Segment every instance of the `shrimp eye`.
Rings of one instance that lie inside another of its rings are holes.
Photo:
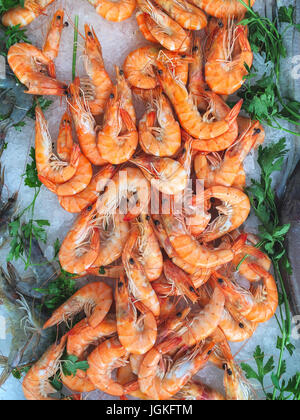
[[[148,221],[150,221],[150,216],[148,214],[146,217],[147,222]]]
[[[227,372],[228,375],[230,376],[234,375],[233,374],[232,370],[228,369]]]
[[[207,354],[210,355],[212,354],[212,350],[210,350],[210,352],[209,350]]]
[[[130,257],[129,262],[132,266],[134,264],[134,260],[135,259],[131,258]]]
[[[192,50],[194,52],[198,51],[198,46],[194,46]]]
[[[88,206],[87,210],[90,211],[92,210],[92,206]]]
[[[222,367],[224,371],[227,370],[227,366],[228,367],[226,363],[225,364],[224,363]]]
[[[182,316],[182,312],[179,312],[175,315],[179,318]]]
[[[186,148],[183,148],[182,152],[185,153],[186,153]]]
[[[118,285],[119,288],[123,287],[123,282],[119,282]]]
[[[61,20],[61,16],[59,14],[57,17],[57,20]]]
[[[163,73],[163,71],[162,70],[158,70],[158,72],[161,76]]]
[[[195,292],[194,286],[193,288],[192,286],[188,289],[192,292]]]
[[[65,27],[69,27],[69,23],[67,22],[65,22],[64,25]]]
[[[182,59],[186,58],[186,55],[185,54],[180,56],[182,57],[180,58],[184,58]]]
[[[110,95],[111,100],[112,99],[116,96],[112,93]]]
[[[89,37],[92,37],[93,36],[92,32],[89,31],[88,34]]]
[[[239,327],[242,329],[244,329],[244,327],[245,327],[243,323],[239,323]]]
[[[155,226],[159,226],[160,225],[160,221],[159,220],[155,220],[154,222]]]
[[[218,24],[219,27],[221,28],[225,27],[224,26],[223,22],[219,21]]]
[[[124,71],[123,70],[119,70],[119,73],[121,76],[124,75]]]
[[[254,134],[256,135],[261,133],[261,129],[258,128],[254,130]]]
[[[219,277],[218,282],[219,284],[223,284],[224,282],[224,280],[220,278]]]

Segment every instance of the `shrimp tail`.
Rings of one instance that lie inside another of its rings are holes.
[[[136,127],[129,113],[124,109],[120,108],[120,114],[123,121],[126,126],[127,130],[130,131],[135,131],[136,129]]]
[[[228,125],[232,125],[236,120],[239,115],[244,101],[241,99],[232,109],[228,115],[227,116],[225,120],[230,124]]]
[[[36,83],[33,85],[28,87],[30,88],[24,93],[35,95],[45,95],[58,96],[62,96],[66,95],[67,90],[67,86],[66,84],[55,79],[54,78],[52,79],[47,76],[42,75],[36,75],[36,74],[32,77],[34,77]]]
[[[233,245],[232,249],[234,253],[237,253],[242,249],[246,242],[248,237],[247,233],[243,233],[236,239]]]
[[[70,162],[70,165],[74,167],[78,166],[78,164],[81,152],[80,148],[77,144],[73,146]]]

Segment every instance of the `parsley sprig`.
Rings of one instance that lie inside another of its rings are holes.
[[[35,219],[34,217],[36,204],[42,185],[38,178],[35,159],[35,149],[31,147],[30,155],[32,162],[27,164],[26,170],[24,176],[24,184],[34,190],[34,194],[32,202],[24,209],[19,213],[9,225],[9,234],[11,239],[10,246],[10,251],[6,261],[16,261],[20,259],[24,262],[26,270],[31,266],[31,259],[32,241],[33,237],[46,244],[47,238],[45,227],[50,226],[49,220]],[[29,240],[29,250],[27,250],[27,258],[25,250],[26,249],[25,240]],[[22,218],[25,216],[30,219],[25,223]]]
[[[275,367],[274,359],[272,356],[264,366],[264,357],[266,357],[259,346],[254,353],[254,357],[257,367],[257,372],[250,366],[246,364],[242,365],[248,379],[254,379],[259,382],[267,399],[272,400],[299,399],[300,395],[299,387],[300,379],[300,373],[296,373],[296,375],[287,382],[282,378],[286,372],[286,361],[284,358],[287,351],[292,356],[295,348],[291,341],[291,315],[288,298],[279,266],[281,266],[290,273],[292,269],[288,259],[284,245],[285,238],[290,228],[289,224],[281,225],[276,203],[276,197],[273,187],[272,177],[274,172],[281,171],[286,153],[286,140],[283,138],[278,142],[264,149],[261,145],[258,152],[258,161],[261,171],[261,175],[259,180],[252,180],[252,184],[247,190],[253,209],[261,224],[259,227],[259,234],[261,241],[258,245],[263,251],[269,255],[273,263],[275,273],[275,277],[280,291],[279,308],[279,316],[275,315],[280,329],[280,334],[277,338],[276,347],[279,351],[278,365]],[[273,386],[273,393],[268,393],[265,388],[266,375],[270,375]]]
[[[24,7],[24,0],[0,0],[0,15],[4,13],[12,8],[17,6],[21,6]]]
[[[257,120],[273,128],[283,130],[289,133],[299,136],[299,132],[293,131],[283,127],[280,121],[283,120],[297,126],[300,126],[300,102],[283,97],[280,86],[281,65],[281,61],[287,57],[287,52],[284,42],[284,37],[287,31],[293,27],[300,31],[300,25],[294,22],[294,14],[295,10],[293,6],[285,7],[281,7],[278,12],[278,16],[273,21],[256,13],[245,1],[239,0],[247,9],[246,17],[239,23],[242,25],[247,25],[249,29],[249,39],[253,52],[258,53],[265,59],[265,64],[268,69],[269,62],[272,64],[269,72],[265,74],[259,80],[254,66],[251,70],[247,68],[249,73],[246,77],[246,82],[238,94],[244,100],[243,107],[253,120]],[[287,23],[286,28],[281,33],[280,28],[280,23]]]

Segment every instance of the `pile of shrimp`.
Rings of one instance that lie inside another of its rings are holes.
[[[264,141],[264,130],[260,123],[241,116],[241,101],[231,108],[226,104],[227,96],[241,88],[247,73],[245,63],[251,68],[253,56],[247,37],[247,29],[236,23],[241,11],[237,1],[220,1],[226,8],[210,7],[212,2],[197,1],[204,29],[183,36],[170,18],[163,21],[169,31],[158,30],[153,9],[149,10],[149,20],[143,7],[155,7],[164,16],[165,1],[158,1],[156,6],[149,1],[139,3],[149,31],[162,44],[143,47],[129,54],[122,69],[116,68],[116,85],[112,82],[105,68],[100,43],[92,27],[85,25],[85,61],[86,77],[76,78],[70,86],[56,79],[54,62],[57,55],[64,17],[61,9],[55,13],[43,50],[24,43],[14,45],[9,50],[8,61],[17,78],[28,87],[28,93],[61,96],[66,103],[66,112],[62,117],[55,152],[45,116],[39,106],[36,107],[36,163],[39,179],[57,198],[66,211],[79,214],[59,250],[59,260],[63,269],[79,278],[99,277],[97,281],[89,282],[52,314],[44,329],[66,322],[71,329],[63,338],[54,344],[25,377],[23,387],[26,399],[53,399],[49,380],[59,368],[64,351],[88,362],[89,368],[72,376],[60,375],[62,383],[74,393],[86,394],[96,389],[124,399],[131,396],[143,399],[180,399],[245,400],[253,398],[253,392],[231,352],[229,342],[240,342],[250,339],[259,325],[272,319],[278,305],[278,295],[269,257],[259,250],[257,238],[245,232],[243,226],[251,210],[250,201],[245,192],[246,176],[243,164],[248,154]],[[224,371],[225,396],[196,380],[194,376],[210,362]],[[137,121],[132,95],[145,103],[145,115]],[[198,16],[195,12],[196,6],[190,6],[192,11],[177,18],[183,20]],[[83,313],[84,317],[72,327],[74,317]],[[174,9],[170,7],[167,11],[177,19]]]

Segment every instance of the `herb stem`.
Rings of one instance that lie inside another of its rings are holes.
[[[77,14],[75,17],[74,26],[75,24],[74,31],[74,35],[73,54],[72,73],[73,82],[76,76],[76,65],[77,59],[78,41],[78,31],[79,21],[79,17]]]

